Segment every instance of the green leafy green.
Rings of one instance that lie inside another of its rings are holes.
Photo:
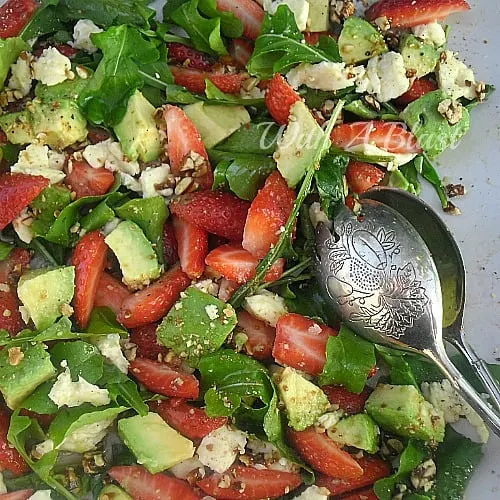
[[[375,352],[373,344],[357,336],[346,326],[342,324],[338,336],[329,337],[326,350],[326,362],[319,379],[321,385],[333,384],[342,385],[351,392],[356,393],[361,393],[365,386],[369,374],[376,364]]]
[[[294,15],[287,5],[280,5],[274,16],[266,15],[263,22],[260,35],[256,40],[254,52],[247,66],[249,73],[260,78],[269,79],[276,73],[284,73],[299,63],[317,63],[325,61],[341,62],[336,42],[329,36],[330,40],[322,40],[318,46],[312,46],[305,43],[304,38],[296,24]]]
[[[5,260],[13,249],[14,247],[12,244],[1,241],[0,242],[0,261],[1,261]]]
[[[100,203],[87,214],[81,218],[80,223],[81,229],[87,233],[98,229],[104,226],[105,224],[113,219],[115,215],[114,211],[108,205],[107,200],[105,200]]]
[[[73,381],[77,381],[80,376],[88,382],[92,384],[98,381],[103,376],[103,370],[104,360],[97,347],[89,343],[81,341],[75,341],[73,342],[58,342],[51,350],[51,359],[55,366],[61,366],[61,362],[66,361]]]
[[[0,91],[3,90],[5,81],[9,72],[10,67],[16,60],[21,52],[29,50],[28,44],[20,37],[12,37],[4,39],[0,39]]]
[[[412,369],[409,363],[407,362],[406,357],[403,353],[383,346],[376,345],[376,349],[378,353],[390,368],[390,383],[394,385],[414,385],[419,391],[420,388]]]
[[[60,408],[48,397],[54,383],[54,380],[50,380],[37,387],[37,389],[24,400],[21,407],[33,412],[40,414],[56,414]]]
[[[223,92],[214,84],[207,78],[205,81],[206,86],[205,91],[206,98],[213,104],[231,104],[249,106],[264,106],[264,98],[259,97],[257,98],[250,98],[229,94]]]
[[[442,182],[441,178],[432,164],[429,160],[426,155],[421,155],[422,160],[421,175],[433,186],[441,202],[442,208],[447,208],[449,203],[445,188]],[[418,168],[418,164],[415,160],[415,167]]]
[[[344,109],[349,112],[354,114],[366,120],[370,120],[379,119],[389,121],[396,121],[400,120],[399,116],[399,112],[396,110],[387,109],[386,103],[382,104],[382,108],[380,111],[376,111],[371,107],[367,105],[364,101],[360,99],[356,99],[347,104]]]
[[[116,319],[114,312],[110,309],[106,307],[95,307],[92,311],[86,331],[92,335],[99,335],[118,334],[123,337],[128,336],[128,332]]]
[[[418,172],[413,161],[401,166],[396,170],[390,171],[388,182],[388,186],[403,189],[415,195],[419,195],[421,191],[421,185],[418,176]]]
[[[50,186],[43,190],[41,194],[30,203],[30,207],[34,213],[35,217],[30,227],[36,236],[43,236],[47,233],[59,214],[71,201],[71,193],[65,186]]]
[[[319,170],[316,171],[315,176],[316,183],[320,197],[322,208],[330,219],[332,219],[337,208],[344,203],[346,194],[346,188],[344,180],[344,176],[350,159],[346,156],[332,154],[328,154],[321,160]]]

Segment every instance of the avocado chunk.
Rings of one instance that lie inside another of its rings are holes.
[[[161,152],[161,144],[160,135],[154,119],[155,108],[143,95],[138,89],[133,94],[129,99],[126,112],[122,120],[114,129],[124,152],[131,161],[135,161],[139,159],[145,162],[157,160]]]
[[[323,137],[323,131],[312,115],[309,109],[304,102],[298,101],[291,107],[288,125],[282,137],[279,139],[274,158],[277,163],[277,167],[281,174],[285,179],[290,187],[295,187],[304,175],[307,167],[311,164],[311,157],[315,151],[314,145],[318,143]]]
[[[402,38],[400,45],[400,52],[403,58],[404,65],[407,71],[414,72],[415,77],[420,78],[434,71],[435,68],[439,59],[439,52],[433,46],[422,41],[411,35],[407,35]]]
[[[135,456],[138,463],[142,465],[151,473],[158,473],[168,469],[194,455],[194,448],[193,443],[168,425],[158,414],[151,412],[144,416],[138,416],[122,419],[118,422],[118,431],[125,444]]]
[[[330,0],[309,0],[309,16],[307,22],[307,31],[312,32],[321,32],[328,31],[330,26],[329,10]]]
[[[0,90],[4,89],[4,84],[11,66],[15,62],[22,51],[29,50],[29,46],[21,37],[11,37],[13,38],[0,39]]]
[[[378,439],[380,432],[378,427],[370,416],[363,413],[350,416],[341,420],[334,426],[328,429],[328,436],[333,440],[343,446],[352,446],[366,451],[370,453],[376,453],[378,449]]]
[[[50,360],[50,356],[43,344],[37,344],[33,345],[27,344],[22,347],[3,348],[0,352],[0,390],[8,407],[14,410],[40,385],[51,378],[55,375],[55,369]]]
[[[424,398],[414,385],[397,385],[379,384],[367,400],[365,409],[378,425],[387,431],[404,437],[421,439],[425,441],[442,442],[444,438],[445,422],[442,412],[436,409],[428,402]]]
[[[320,416],[326,412],[330,405],[328,398],[320,388],[306,379],[295,370],[291,368],[287,367],[279,374],[275,378],[280,396],[285,406],[290,427],[298,431],[304,430],[314,424]]]
[[[138,289],[148,285],[153,280],[160,276],[161,270],[156,254],[151,243],[146,237],[143,231],[138,225],[131,221],[122,221],[105,239],[106,243],[117,257],[123,276],[123,282],[132,289]]]
[[[110,484],[106,486],[100,491],[99,495],[98,500],[133,500],[133,498],[129,495],[122,489],[115,485]]]
[[[19,281],[17,290],[18,296],[34,323],[37,329],[41,330],[50,326],[64,313],[64,309],[68,307],[73,297],[74,291],[75,269],[73,266],[61,266],[63,267],[46,268],[30,271],[22,275]]]
[[[249,114],[245,107],[237,105],[216,105],[199,102],[185,106],[184,111],[194,124],[199,132],[204,143],[207,148],[211,148],[231,135],[243,125],[250,123],[251,119]]]
[[[352,64],[364,61],[388,51],[388,49],[383,36],[375,27],[365,20],[361,18],[352,16],[346,19],[339,37],[338,42],[339,51],[343,61],[347,64]]]

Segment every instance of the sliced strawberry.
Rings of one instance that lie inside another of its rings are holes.
[[[187,116],[183,110],[176,106],[168,105],[164,107],[164,117],[167,129],[169,159],[172,172],[176,175],[181,175],[181,168],[191,153],[195,153],[206,159],[206,173],[195,178],[200,187],[202,189],[211,189],[213,182],[213,175],[206,150],[199,133],[192,121]]]
[[[192,440],[200,440],[211,432],[221,427],[227,423],[227,417],[209,417],[206,413],[204,409],[188,404],[185,400],[176,398],[163,401],[159,401],[151,404],[151,410],[156,412],[171,426],[186,437]]]
[[[244,39],[240,38],[241,39],[232,39],[229,48],[229,52],[231,56],[232,60],[237,66],[241,68],[245,68],[247,64],[250,59],[254,49],[252,44],[248,41]]]
[[[276,244],[292,210],[295,199],[295,194],[294,190],[289,188],[286,182],[279,172],[275,170],[267,179],[263,187],[258,193],[252,202],[248,214],[245,225],[242,246],[251,253],[259,258],[263,258],[269,251],[272,246]]]
[[[98,231],[93,231],[83,236],[74,249],[72,256],[72,265],[75,266],[75,291],[74,300],[75,318],[78,325],[82,328],[86,327],[92,310],[94,306],[94,302],[101,277],[105,267],[107,250],[108,248],[105,242],[103,234]]]
[[[158,326],[155,322],[151,324],[132,329],[130,336],[130,341],[137,346],[136,357],[158,361],[160,356],[163,356],[166,352],[166,348],[158,343],[157,339],[156,330]]]
[[[205,71],[209,71],[213,65],[212,63],[206,54],[186,45],[172,42],[173,43],[168,43],[168,53],[169,59],[172,59],[176,62],[181,64],[186,67],[197,69]]]
[[[349,391],[342,386],[328,385],[321,388],[327,396],[331,404],[337,405],[345,412],[349,414],[354,414],[362,412],[364,409],[365,404],[371,392],[367,387],[359,394],[355,394]]]
[[[259,260],[246,250],[235,244],[227,244],[218,247],[210,252],[205,259],[206,264],[226,278],[239,284],[245,283],[255,276]],[[273,265],[266,275],[264,281],[270,282],[279,279],[284,269],[285,259],[278,259]]]
[[[437,90],[437,84],[431,80],[423,78],[415,79],[412,85],[408,91],[402,95],[397,99],[397,103],[401,105],[401,106],[405,106],[416,100],[426,94],[433,91]]]
[[[140,383],[141,383],[149,390],[165,396],[193,399],[197,399],[199,392],[199,380],[193,375],[183,373],[174,369],[165,363],[162,363],[142,358],[137,358],[130,363],[130,371]]]
[[[391,474],[391,464],[375,456],[366,455],[357,460],[363,471],[363,475],[357,478],[349,479],[340,479],[331,477],[321,474],[317,476],[316,484],[321,487],[326,487],[333,496],[339,495],[372,485],[376,481],[385,477]]]
[[[269,83],[265,97],[265,101],[268,111],[276,122],[280,125],[286,125],[288,122],[291,107],[301,99],[297,92],[293,89],[279,73],[276,73]]]
[[[173,201],[170,205],[170,209],[172,213],[192,224],[194,224],[208,232],[231,240],[238,241],[242,241],[245,223],[250,205],[247,201],[242,200],[230,193],[219,191],[203,191],[182,195]]]
[[[247,353],[248,354],[256,359],[265,361],[271,358],[273,346],[275,338],[275,329],[264,322],[251,316],[246,310],[240,310],[237,315],[238,321],[238,326],[241,328],[248,338],[244,346]]]
[[[0,38],[6,38],[18,36],[33,14],[39,5],[35,0],[7,0],[0,8]]]
[[[190,278],[181,270],[179,266],[175,266],[164,274],[156,281],[146,288],[138,291],[133,294],[124,301],[118,316],[118,320],[127,328],[132,328],[149,324],[159,320],[165,316],[173,305],[178,299],[181,292],[187,288],[191,282]]]
[[[0,496],[0,500],[28,500],[33,495],[34,491],[33,489],[26,489],[22,490],[14,491],[13,492],[2,494]]]
[[[178,253],[178,246],[172,221],[169,219],[165,222],[163,235],[164,253],[164,259],[167,265],[171,266],[178,262],[179,258]]]
[[[258,3],[252,0],[217,0],[217,6],[218,10],[232,12],[236,17],[240,19],[243,24],[244,31],[243,32],[244,36],[250,39],[255,39],[259,36],[264,16],[264,11]]]
[[[184,87],[194,93],[204,94],[206,86],[206,79],[210,80],[218,89],[227,94],[238,94],[241,89],[242,83],[248,76],[238,73],[230,73],[222,74],[184,67],[170,65],[169,67],[173,75],[176,84]]]
[[[205,269],[205,259],[208,253],[208,236],[206,231],[177,217],[173,217],[173,224],[175,235],[178,245],[178,249],[180,264],[182,269],[190,278],[195,279],[199,278],[203,273]]]
[[[290,313],[280,318],[276,325],[276,336],[273,349],[273,356],[276,361],[281,364],[293,367],[306,373],[313,375],[317,375],[322,372],[326,359],[326,345],[329,337],[333,335],[338,335],[336,331],[325,325],[320,324],[311,319],[295,313]]]
[[[196,484],[207,494],[221,500],[253,500],[275,498],[280,497],[297,488],[302,482],[300,474],[267,469],[256,469],[251,467],[235,466],[222,474],[217,473],[203,479]]]
[[[350,479],[357,478],[363,475],[363,469],[350,454],[340,449],[338,445],[328,437],[326,433],[318,433],[313,427],[303,431],[297,431],[289,430],[289,440],[294,448],[305,461],[315,469],[329,476],[344,479]]]
[[[318,44],[321,37],[322,36],[329,36],[329,33],[326,31],[322,32],[305,32],[303,33],[304,37],[305,40],[308,45],[316,45]]]
[[[224,302],[228,302],[231,298],[234,293],[240,286],[235,282],[224,278],[220,282],[219,289],[218,298]]]
[[[25,473],[29,471],[29,467],[22,456],[20,454],[8,441],[7,436],[10,424],[10,414],[5,410],[0,410],[0,471],[8,471],[17,476]]]
[[[407,28],[422,24],[428,24],[435,21],[444,19],[450,14],[469,10],[471,6],[464,0],[441,0],[437,2],[433,0],[379,0],[368,9],[364,14],[369,21],[373,21],[381,17],[386,17],[390,23],[392,28]]]
[[[99,196],[107,193],[114,183],[115,179],[113,173],[103,167],[99,168],[92,168],[86,161],[82,160],[72,160],[68,168],[68,174],[64,180],[65,184],[76,193],[77,198],[89,196]]]
[[[138,466],[114,466],[107,473],[123,487],[135,500],[196,500],[201,497],[191,488],[187,482],[160,473],[156,474],[152,474],[142,467]]]
[[[132,295],[126,286],[120,281],[104,270],[100,276],[95,296],[94,303],[94,307],[109,307],[117,316],[119,313],[123,302]]]
[[[363,144],[371,144],[392,153],[418,153],[422,151],[417,142],[416,137],[399,122],[366,121],[368,122],[361,122],[347,123],[336,126],[331,133],[331,139],[333,144],[345,149]]]
[[[0,175],[0,205],[2,208],[0,212],[0,230],[3,230],[21,211],[49,185],[49,181],[46,177],[28,175],[20,173],[5,173]]]
[[[342,497],[343,500],[378,500],[379,497],[374,492],[373,488],[370,488],[362,490],[353,493],[350,495]]]
[[[348,186],[351,192],[358,194],[362,194],[371,188],[379,184],[383,180],[385,173],[379,168],[374,165],[368,163],[355,161],[351,160],[346,171],[346,178]]]

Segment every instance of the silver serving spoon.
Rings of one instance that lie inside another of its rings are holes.
[[[480,358],[471,345],[466,342],[463,327],[463,321],[465,301],[466,279],[465,267],[461,253],[456,241],[449,229],[436,212],[426,203],[421,199],[403,190],[385,187],[377,187],[366,192],[362,197],[379,201],[391,207],[403,215],[417,230],[431,252],[440,280],[443,308],[443,337],[459,351],[463,354],[491,397],[491,402],[500,411],[500,386],[489,370],[485,361]]]
[[[376,343],[424,355],[436,364],[453,386],[487,423],[496,435],[500,436],[500,416],[486,403],[449,360],[442,339],[442,300],[438,273],[428,248],[416,229],[400,214],[390,207],[373,200],[361,200],[361,213],[357,216],[346,207],[342,207],[334,221],[334,235],[324,223],[317,227],[318,278],[320,285],[345,323],[362,336]]]

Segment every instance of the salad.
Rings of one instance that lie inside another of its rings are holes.
[[[470,9],[465,0],[380,0],[366,9],[348,0],[168,0],[159,18],[146,0],[7,0],[0,9],[0,394],[0,498],[11,499],[292,499],[461,500],[489,434],[483,422],[433,365],[415,356],[372,344],[342,324],[323,299],[314,278],[315,227],[330,222],[340,206],[359,209],[358,196],[379,183],[419,194],[423,181],[433,185],[445,211],[459,213],[451,198],[464,193],[461,185],[444,185],[432,161],[468,133],[472,108],[486,100],[493,87],[479,80],[448,44],[447,15]],[[460,434],[449,425],[466,418],[476,431],[474,441]],[[479,384],[463,359],[453,360],[475,385]]]

